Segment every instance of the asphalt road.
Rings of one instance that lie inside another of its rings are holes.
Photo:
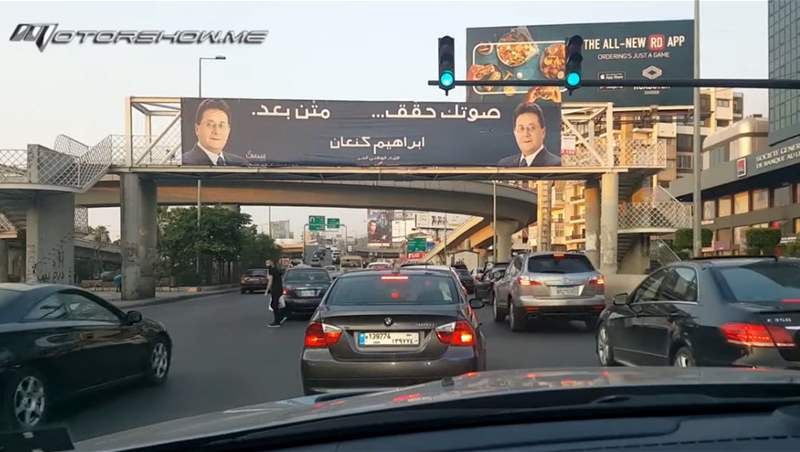
[[[167,420],[264,402],[301,396],[299,364],[305,321],[288,321],[280,328],[264,327],[272,315],[266,309],[264,296],[232,293],[222,295],[138,308],[145,316],[160,321],[167,327],[174,341],[173,359],[169,379],[162,387],[151,387],[140,384],[106,391],[63,407],[54,420],[67,425],[76,441]],[[488,370],[526,368],[596,366],[593,333],[585,330],[581,322],[558,324],[532,324],[528,332],[511,333],[506,323],[494,323],[491,318],[491,305],[479,311],[488,344]]]

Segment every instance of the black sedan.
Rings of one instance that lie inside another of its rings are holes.
[[[155,321],[143,319],[141,313],[134,311],[124,312],[93,294],[71,286],[51,285],[0,284],[0,410],[0,429],[32,429],[43,423],[53,405],[68,398],[136,378],[144,378],[154,384],[164,383],[170,367],[172,342],[164,327]]]
[[[285,313],[289,316],[293,316],[296,314],[303,314],[310,315],[316,310],[320,303],[322,298],[327,291],[331,283],[331,278],[330,274],[327,270],[320,268],[306,267],[304,268],[292,268],[287,270],[283,278],[283,296],[286,304]]]
[[[403,269],[398,272],[384,271],[368,271],[344,274],[335,281],[306,329],[301,364],[301,373],[304,390],[306,394],[353,388],[385,388],[409,385],[486,368],[485,339],[472,309],[481,307],[482,303],[476,300],[474,307],[467,303],[466,298],[451,276],[440,271],[412,270]]]
[[[602,365],[622,364],[639,366],[672,365],[681,367],[700,366],[726,366],[800,368],[800,265],[799,261],[767,257],[752,258],[733,258],[701,259],[679,262],[657,270],[646,278],[631,295],[619,294],[600,317],[596,339],[598,357]]]

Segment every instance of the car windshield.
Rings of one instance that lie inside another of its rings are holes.
[[[594,271],[594,269],[591,263],[585,256],[579,255],[543,255],[541,256],[533,256],[528,261],[528,271],[535,273],[581,273]]]
[[[440,305],[458,303],[457,291],[451,279],[438,275],[394,274],[372,274],[368,275],[344,278],[339,279],[330,290],[326,303],[333,306],[342,305]]]
[[[292,270],[287,272],[286,276],[284,280],[287,283],[324,283],[330,282],[330,276],[326,270]]]
[[[715,271],[730,291],[733,297],[733,301],[740,302],[800,302],[800,264],[794,263],[759,262],[748,265],[715,269]]]
[[[602,371],[645,372],[651,367],[736,367],[755,379],[770,373],[751,369],[800,369],[800,272],[789,259],[800,256],[800,0],[398,0],[252,1],[42,2],[0,1],[0,323],[0,432],[10,425],[33,431],[61,424],[78,441],[200,415],[225,417],[223,429],[241,430],[271,418],[294,421],[365,405],[341,394],[430,383],[459,400],[476,390],[541,390],[538,369],[589,369]],[[215,432],[219,424],[202,419],[161,429],[157,437]],[[429,448],[486,449],[446,440]],[[390,405],[411,408],[428,402],[426,390],[420,398]],[[521,372],[486,383],[483,372]],[[16,388],[37,375],[43,390]],[[33,299],[50,289],[65,294],[46,301]],[[128,443],[104,449],[137,449],[132,434]],[[462,412],[441,419],[460,421]]]

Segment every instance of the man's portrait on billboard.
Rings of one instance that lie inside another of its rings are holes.
[[[549,149],[546,145],[548,135],[547,122],[544,111],[539,104],[525,102],[518,105],[514,111],[513,120],[513,131],[518,150],[515,154],[502,158],[497,165],[504,167],[540,167],[561,166],[560,149]],[[560,130],[550,131],[555,134],[560,135]]]
[[[226,149],[231,131],[231,110],[227,103],[220,99],[205,99],[199,104],[195,114],[194,130],[196,138],[196,142],[190,150],[182,155],[182,165],[237,166],[244,166],[248,163],[239,156],[233,154]]]

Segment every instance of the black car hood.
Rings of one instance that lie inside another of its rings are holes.
[[[95,438],[78,443],[75,448],[80,451],[121,450],[128,448],[150,446],[185,439],[279,426],[340,416],[406,407],[410,404],[418,405],[503,394],[511,392],[577,390],[583,387],[624,387],[637,386],[721,384],[785,384],[789,383],[800,384],[800,373],[794,371],[730,368],[700,368],[644,367],[640,368],[583,368],[579,370],[545,369],[475,372],[456,377],[446,383],[439,381],[388,391],[341,398],[332,398],[324,396],[310,396],[231,409],[219,412],[178,419]]]

